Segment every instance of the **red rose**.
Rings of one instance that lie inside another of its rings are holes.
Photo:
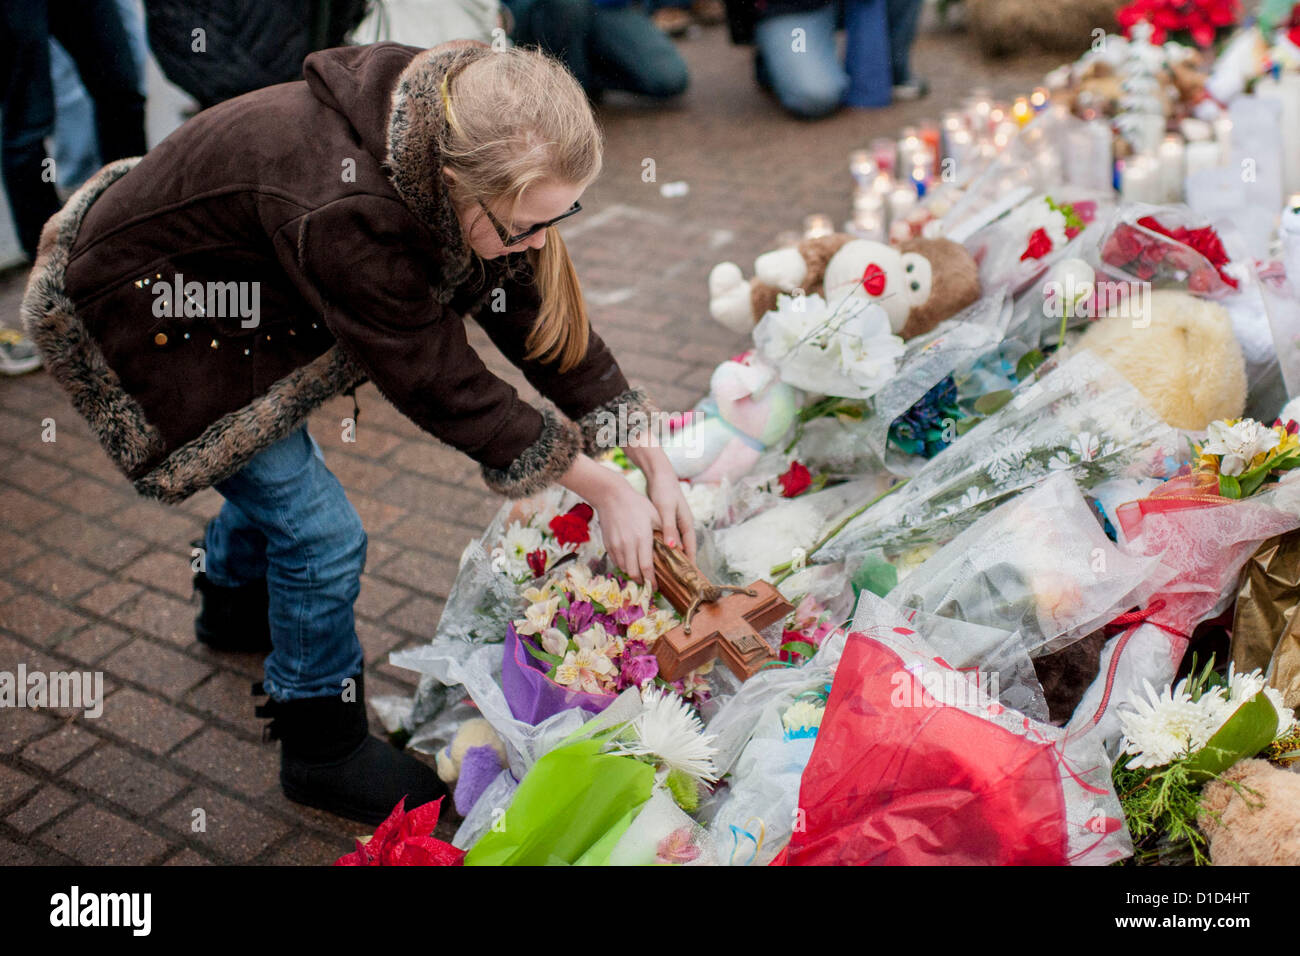
[[[590,539],[589,523],[594,513],[590,505],[580,502],[563,515],[558,515],[551,519],[548,526],[559,543],[563,545],[584,543]]]
[[[1106,240],[1102,252],[1103,260],[1109,264],[1119,267],[1125,266],[1140,254],[1144,246],[1144,238],[1132,226],[1121,222]]]
[[[787,471],[778,478],[783,490],[783,497],[795,497],[811,486],[811,475],[808,469],[797,461],[793,461]]]
[[[1052,251],[1052,243],[1044,228],[1040,227],[1030,235],[1027,248],[1020,258],[1021,262],[1031,258],[1040,259]]]

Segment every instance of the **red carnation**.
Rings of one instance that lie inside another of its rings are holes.
[[[806,467],[796,460],[792,462],[789,469],[778,478],[783,490],[783,497],[794,497],[802,493],[810,487],[812,480],[810,472]]]
[[[1053,245],[1044,228],[1039,227],[1030,236],[1027,248],[1020,258],[1021,262],[1031,258],[1040,259],[1052,251]]]
[[[581,501],[564,514],[555,516],[549,523],[549,527],[558,542],[563,545],[584,543],[590,539],[589,523],[594,513],[590,505]]]

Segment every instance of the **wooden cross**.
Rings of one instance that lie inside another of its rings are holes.
[[[667,547],[659,532],[655,532],[653,547],[654,570],[657,588],[685,620],[658,638],[654,645],[660,676],[669,681],[676,680],[718,656],[741,681],[746,680],[768,663],[777,659],[777,651],[768,644],[759,631],[789,614],[794,609],[770,583],[758,580],[747,587],[715,585],[680,549]]]

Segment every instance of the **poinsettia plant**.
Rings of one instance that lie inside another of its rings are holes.
[[[1117,11],[1117,20],[1126,37],[1131,36],[1134,27],[1141,22],[1151,25],[1151,42],[1162,45],[1168,39],[1181,40],[1188,39],[1203,49],[1212,46],[1221,33],[1235,27],[1241,20],[1242,8],[1239,0],[1135,0]]]
[[[390,816],[379,825],[368,840],[356,840],[356,850],[337,859],[334,866],[460,866],[466,853],[432,836],[438,821],[443,797],[408,812],[405,808],[405,795],[394,808]]]

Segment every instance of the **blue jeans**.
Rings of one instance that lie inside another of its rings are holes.
[[[586,0],[505,0],[515,19],[513,39],[519,46],[534,45],[562,60],[593,99],[606,89],[621,90],[659,98],[673,97],[685,91],[690,80],[686,64],[670,38],[658,29],[638,5],[605,5]]]
[[[363,668],[362,650],[355,629],[354,608],[366,559],[367,537],[359,516],[336,478],[326,467],[321,449],[305,425],[253,457],[242,470],[213,486],[226,499],[216,519],[209,524],[205,540],[206,574],[217,586],[236,587],[266,576],[273,652],[265,660],[264,689],[277,701],[339,694],[344,679],[356,676]]]
[[[835,39],[837,12],[834,2],[814,11],[761,18],[756,25],[754,39],[761,82],[770,87],[785,108],[799,117],[816,118],[830,114],[840,107],[849,85],[849,77],[839,62]]]
[[[830,114],[843,104],[858,107],[886,106],[892,102],[892,86],[910,80],[908,62],[922,5],[921,0],[845,0],[842,8],[833,1],[814,11],[760,19],[754,28],[761,80],[772,89],[784,107],[800,117],[815,118]],[[834,33],[842,23],[847,35],[844,67],[840,67]]]

